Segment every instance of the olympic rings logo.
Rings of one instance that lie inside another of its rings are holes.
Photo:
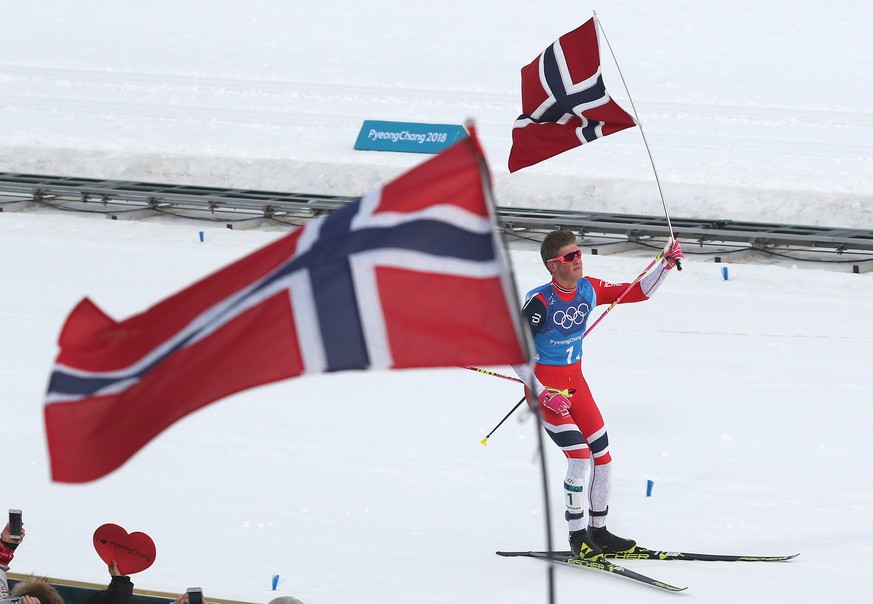
[[[589,311],[589,307],[585,302],[576,307],[569,306],[566,310],[559,310],[555,312],[552,318],[554,323],[564,329],[568,329],[578,325],[582,325]]]

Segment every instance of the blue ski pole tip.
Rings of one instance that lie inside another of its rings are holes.
[[[273,574],[271,583],[272,587],[272,589],[274,592],[277,588],[279,580],[279,575],[274,575]]]
[[[729,267],[725,266],[721,268],[722,275],[724,280],[727,281],[729,278],[729,273],[728,268]]]
[[[200,242],[203,242],[205,238],[205,236],[204,231],[199,231],[199,238]]]
[[[646,496],[649,497],[651,496],[653,487],[654,484],[652,480],[647,480],[646,492]]]

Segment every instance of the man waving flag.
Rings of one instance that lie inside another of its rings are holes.
[[[392,182],[320,220],[316,220],[130,318],[117,323],[86,297],[73,309],[59,336],[60,351],[49,380],[44,412],[52,476],[58,482],[88,482],[113,471],[173,422],[208,404],[242,390],[303,374],[344,370],[514,364],[527,362],[526,340],[520,327],[514,286],[495,230],[487,167],[474,131],[470,136]]]
[[[513,172],[537,163],[573,148],[635,125],[635,120],[610,97],[603,82],[595,20],[592,18],[578,28],[562,36],[533,61],[521,70],[522,92],[522,113],[514,123],[512,137],[513,142],[509,159],[509,171]]]

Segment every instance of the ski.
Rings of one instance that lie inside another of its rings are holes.
[[[730,555],[654,550],[643,547],[636,546],[632,549],[624,552],[612,553],[605,553],[604,556],[609,559],[632,560],[684,560],[689,561],[756,562],[769,562],[786,561],[796,558],[799,554],[771,556],[751,555]],[[497,552],[502,556],[548,556],[548,552],[542,551],[519,551],[517,552]],[[552,554],[557,557],[570,557],[570,551],[557,551]]]
[[[504,552],[498,551],[497,554],[506,557],[521,556],[544,560],[550,560],[558,564],[579,568],[586,568],[619,576],[647,585],[671,592],[678,592],[687,589],[687,587],[677,587],[623,567],[608,560],[592,561],[586,561],[570,556],[570,552],[556,552],[552,553],[531,551],[527,552]]]

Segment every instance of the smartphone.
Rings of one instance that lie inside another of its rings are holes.
[[[203,604],[202,593],[202,588],[196,587],[192,587],[187,589],[188,601],[189,604]]]
[[[9,509],[9,529],[10,537],[18,539],[21,539],[22,523],[22,514],[21,510],[15,509]]]

